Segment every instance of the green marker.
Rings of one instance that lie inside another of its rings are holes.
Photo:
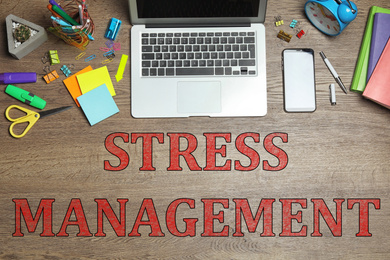
[[[46,105],[46,101],[35,95],[27,91],[12,85],[8,85],[5,90],[5,94],[6,93],[22,102],[37,108],[39,109],[43,109]]]

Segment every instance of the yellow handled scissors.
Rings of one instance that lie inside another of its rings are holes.
[[[15,105],[11,105],[6,109],[5,114],[6,118],[10,121],[12,122],[9,128],[9,131],[12,136],[16,138],[20,138],[24,136],[38,120],[40,118],[64,111],[70,108],[71,108],[71,106],[67,106],[54,109],[38,113],[22,107]],[[26,123],[28,124],[24,130],[21,134],[15,134],[13,130],[14,126],[18,125],[19,124],[24,124],[22,123]],[[16,118],[11,118],[9,114],[12,109],[20,110],[21,111],[25,113],[26,113],[26,115]]]

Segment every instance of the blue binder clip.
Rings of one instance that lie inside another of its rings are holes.
[[[70,69],[65,65],[63,65],[60,70],[63,72],[66,77],[68,77],[71,73]]]
[[[119,20],[115,18],[111,18],[110,22],[104,36],[106,38],[114,41],[116,38],[122,22]]]

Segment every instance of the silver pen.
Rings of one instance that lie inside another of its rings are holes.
[[[326,57],[324,53],[322,51],[319,53],[320,55],[324,61],[329,70],[340,87],[344,92],[346,94],[348,93],[346,88],[341,80],[339,76],[329,61]]]

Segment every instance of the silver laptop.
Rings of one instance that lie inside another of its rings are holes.
[[[265,19],[267,0],[129,0],[130,15],[132,27],[131,32],[131,115],[136,118],[181,117],[199,116],[222,117],[265,116],[267,111],[266,64],[265,39],[265,29],[263,24]]]

